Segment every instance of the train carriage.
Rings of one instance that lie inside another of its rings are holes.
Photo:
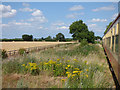
[[[119,14],[116,18],[112,23],[108,29],[106,34],[104,35],[102,39],[103,41],[103,46],[111,64],[116,76],[119,83],[120,85],[120,12]]]

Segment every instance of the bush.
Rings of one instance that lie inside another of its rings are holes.
[[[86,45],[88,45],[88,41],[85,39],[84,38],[81,42],[80,47],[82,47]]]
[[[2,52],[2,59],[9,57],[8,56],[6,50],[3,49]]]
[[[17,61],[10,61],[6,63],[2,63],[4,64],[2,65],[4,74],[13,73],[19,73],[21,70],[21,64]]]
[[[24,48],[20,48],[22,49],[19,49],[18,53],[21,55],[25,54],[26,50]]]

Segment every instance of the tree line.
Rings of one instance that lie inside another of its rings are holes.
[[[45,38],[41,37],[43,38],[33,38],[33,35],[30,35],[26,34],[22,35],[22,38],[8,39],[2,39],[2,41],[67,41],[78,40],[80,42],[85,39],[86,40],[88,41],[86,42],[93,43],[96,41],[94,40],[101,39],[99,40],[103,39],[99,36],[95,36],[93,31],[89,31],[87,25],[85,23],[84,24],[82,20],[80,20],[78,21],[73,22],[69,27],[69,31],[70,29],[69,33],[73,35],[71,36],[74,38],[65,38],[64,34],[60,33],[57,34],[55,38],[54,36],[53,38],[50,36],[49,36]]]

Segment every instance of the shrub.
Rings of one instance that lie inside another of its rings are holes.
[[[24,48],[20,48],[22,49],[19,49],[18,53],[21,55],[25,54],[26,50]]]
[[[5,74],[12,73],[19,73],[21,70],[21,64],[17,61],[10,61],[6,63],[3,63],[2,68],[3,66],[3,71]]]
[[[2,52],[2,59],[9,57],[8,56],[6,50],[3,49]]]
[[[82,47],[86,45],[88,45],[88,41],[85,39],[84,38],[81,42],[80,47]]]

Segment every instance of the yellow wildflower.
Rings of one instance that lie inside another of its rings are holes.
[[[67,60],[67,62],[70,62],[70,60]]]
[[[66,74],[69,74],[71,72],[66,72]]]
[[[65,82],[65,79],[61,79],[61,82]]]
[[[54,61],[50,60],[49,62],[50,64],[54,63]]]
[[[85,62],[84,60],[85,64],[87,63],[86,59]]]
[[[85,70],[88,71],[88,69]]]
[[[73,73],[78,73],[80,71],[73,71]]]
[[[36,63],[32,63],[33,66],[37,66],[37,64]]]
[[[76,74],[74,74],[73,73],[72,78],[76,76]]]
[[[43,63],[46,65],[48,65],[48,63]]]
[[[73,60],[76,61],[76,59]]]
[[[25,64],[22,64],[22,66],[25,66]]]
[[[71,65],[67,65],[68,69],[70,66]]]
[[[77,68],[75,68],[75,70],[80,70]]]
[[[28,66],[25,67],[28,68]]]
[[[58,63],[60,60],[61,59],[57,59]]]
[[[68,69],[68,67],[65,68]]]
[[[68,79],[71,75],[71,73],[70,73],[67,75]]]
[[[31,66],[33,66],[33,64],[31,63],[28,64]]]
[[[88,75],[85,76],[88,77]]]
[[[33,68],[29,69],[32,70],[33,70]]]

